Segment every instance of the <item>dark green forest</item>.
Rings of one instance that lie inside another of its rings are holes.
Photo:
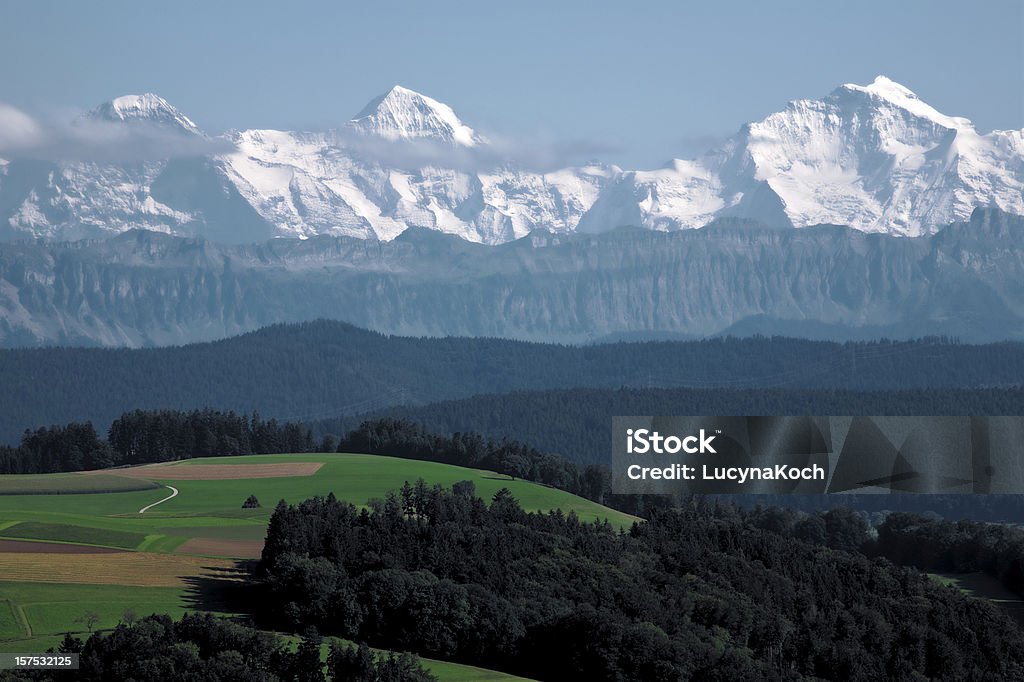
[[[878,680],[882,679],[1001,680],[1024,678],[1024,632],[992,603],[967,597],[919,572],[861,553],[872,542],[862,516],[839,509],[810,517],[783,510],[746,512],[708,500],[656,512],[624,534],[600,523],[581,523],[574,515],[525,513],[505,489],[488,504],[475,496],[471,482],[458,483],[449,491],[418,482],[363,510],[329,496],[294,505],[279,504],[272,518],[259,571],[264,592],[258,616],[264,625],[294,630],[309,627],[376,645],[488,666],[544,680]]]
[[[345,434],[367,419],[393,418],[412,421],[435,433],[478,432],[493,440],[508,439],[524,442],[543,451],[557,453],[579,464],[610,462],[611,417],[620,415],[1024,415],[1024,387],[1010,388],[930,388],[903,390],[854,391],[843,389],[715,389],[579,388],[544,391],[521,391],[498,395],[484,395],[421,406],[397,406],[362,415],[319,420],[309,424],[315,436]]]
[[[0,442],[14,443],[27,427],[89,421],[102,427],[132,409],[192,409],[199,406],[250,413],[296,422],[367,413],[394,405],[414,406],[486,394],[581,387],[598,388],[789,389],[906,390],[952,387],[1019,387],[1024,379],[1024,344],[961,345],[944,338],[901,342],[834,343],[783,338],[727,338],[702,341],[617,343],[576,347],[483,338],[412,338],[381,335],[338,322],[321,321],[272,327],[218,342],[154,349],[97,349],[69,348],[0,350],[0,377],[6,390],[0,393]],[[822,413],[815,395],[804,401],[811,413]]]

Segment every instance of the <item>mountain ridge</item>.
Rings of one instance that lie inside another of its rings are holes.
[[[904,238],[827,225],[799,230],[758,229],[738,220],[722,220],[705,229],[668,232],[623,229],[595,235],[535,233],[510,243],[487,246],[421,228],[390,242],[321,235],[307,240],[272,239],[258,244],[231,245],[144,231],[127,232],[112,239],[61,243],[26,241],[0,246],[0,346],[68,345],[159,346],[218,339],[277,322],[297,322],[328,317],[384,332],[402,335],[500,337],[552,342],[584,343],[622,335],[704,337],[725,333],[798,334],[830,339],[903,338],[942,334],[973,342],[1024,338],[1024,218],[989,209],[977,209],[969,222],[954,223],[934,235]]]
[[[555,233],[603,232],[628,224],[664,231],[696,228],[723,217],[750,219],[779,227],[805,227],[822,223],[845,224],[861,231],[920,236],[969,217],[974,208],[992,206],[1024,215],[1024,129],[979,133],[968,119],[941,114],[907,88],[881,75],[868,85],[843,84],[821,99],[792,100],[780,111],[744,125],[723,144],[694,159],[676,159],[661,168],[643,170],[596,164],[533,168],[515,144],[493,142],[462,121],[450,106],[397,84],[337,129],[306,133],[274,130],[233,131],[215,138],[231,148],[197,158],[152,159],[141,164],[46,162],[45,172],[24,168],[18,157],[0,161],[0,237],[31,236],[57,239],[104,236],[136,228],[186,235],[204,235],[231,243],[255,242],[271,236],[304,238],[325,234],[391,241],[410,226],[431,229],[489,245],[513,241],[541,228]],[[118,98],[96,109],[105,119],[158,122],[202,136],[198,126],[162,98],[149,94]]]

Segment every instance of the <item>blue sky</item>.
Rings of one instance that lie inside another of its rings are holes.
[[[328,127],[345,121],[396,82],[447,102],[470,126],[515,137],[572,140],[617,148],[605,157],[627,165],[653,166],[668,158],[695,154],[712,139],[733,133],[741,124],[781,108],[790,99],[823,96],[843,82],[868,83],[881,72],[911,88],[940,111],[973,119],[981,130],[1024,127],[1024,4],[1017,0],[974,2],[931,0],[843,3],[789,2],[445,2],[190,2],[51,2],[44,0],[0,0],[0,100],[35,114],[58,115],[122,94],[150,91],[163,95],[208,131],[254,127],[294,129]]]

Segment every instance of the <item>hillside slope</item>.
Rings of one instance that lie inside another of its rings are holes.
[[[947,387],[1013,387],[1024,383],[1024,345],[1013,343],[972,346],[930,341],[899,343],[837,343],[775,338],[725,339],[694,342],[624,342],[577,347],[493,339],[392,337],[358,329],[342,323],[324,321],[275,327],[218,342],[160,349],[33,349],[0,351],[0,373],[7,389],[0,394],[0,439],[15,441],[26,428],[90,419],[104,433],[113,419],[130,410],[170,408],[188,410],[206,407],[242,412],[257,411],[264,417],[302,421],[365,413],[393,405],[419,405],[486,394],[578,387],[606,388],[637,387],[848,389],[877,391]]]

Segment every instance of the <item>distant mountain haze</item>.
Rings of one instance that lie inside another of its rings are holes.
[[[159,346],[217,339],[280,322],[335,318],[385,333],[421,336],[482,336],[579,343],[616,339],[691,338],[726,334],[775,334],[831,339],[908,338],[942,334],[972,342],[1024,339],[1024,218],[992,209],[977,209],[969,221],[955,223],[930,236],[905,238],[832,226],[779,230],[759,229],[736,219],[720,219],[707,228],[663,233],[640,229],[561,235],[538,231],[511,243],[488,247],[423,228],[412,228],[391,242],[323,235],[305,240],[276,239],[253,245],[223,245],[204,240],[135,230],[107,240],[71,242],[24,242],[0,246],[0,346],[48,345]]]

